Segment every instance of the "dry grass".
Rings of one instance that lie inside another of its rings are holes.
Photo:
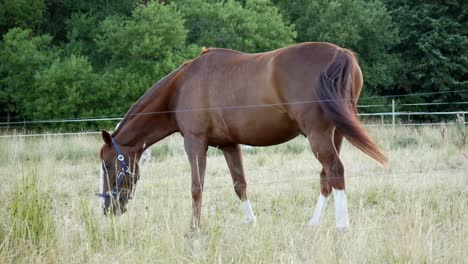
[[[189,223],[191,211],[189,166],[183,153],[179,136],[171,137],[153,147],[154,160],[143,170],[134,200],[129,203],[129,212],[120,217],[106,218],[100,212],[98,199],[92,195],[99,189],[97,152],[101,144],[98,137],[88,136],[0,139],[0,176],[2,184],[0,195],[0,263],[101,263],[105,262],[154,263],[362,263],[466,263],[468,243],[467,215],[468,155],[466,147],[460,144],[456,129],[449,127],[443,139],[439,128],[398,128],[394,134],[391,129],[375,129],[371,131],[391,160],[390,166],[385,169],[348,144],[343,145],[342,156],[345,165],[351,230],[343,235],[335,233],[333,202],[329,202],[325,221],[320,228],[312,229],[305,225],[314,209],[319,190],[319,164],[311,155],[306,139],[298,138],[284,145],[244,151],[244,160],[249,183],[248,194],[257,217],[257,224],[252,227],[243,225],[243,212],[232,188],[231,180],[221,152],[214,149],[210,149],[203,201],[202,229],[198,232],[189,232]]]

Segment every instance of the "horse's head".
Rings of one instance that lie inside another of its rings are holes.
[[[101,206],[105,215],[109,211],[115,214],[121,214],[127,211],[126,207],[129,199],[131,199],[136,183],[139,178],[139,171],[138,162],[142,151],[135,147],[131,147],[120,145],[113,139],[109,132],[102,130],[102,138],[104,142],[100,152],[100,193],[98,194],[101,198]]]

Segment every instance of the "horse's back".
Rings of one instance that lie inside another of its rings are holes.
[[[216,146],[233,142],[254,145],[269,145],[281,143],[297,136],[300,132],[300,128],[294,117],[294,112],[307,107],[319,113],[318,105],[292,105],[288,103],[315,99],[313,87],[320,72],[331,60],[337,48],[335,45],[323,43],[305,43],[264,53],[251,54],[225,49],[210,49],[188,64],[178,80],[174,106],[179,109],[212,109],[208,111],[190,111],[177,114],[178,123],[182,133],[192,133],[207,136]]]
[[[228,100],[231,93],[246,93],[250,96],[242,96],[235,98],[237,103],[252,104],[263,104],[292,101],[306,98],[312,99],[311,87],[315,84],[321,71],[333,58],[339,48],[335,44],[316,42],[307,42],[268,52],[251,54],[227,49],[209,49],[202,52],[201,56],[192,62],[186,74],[186,83],[191,89],[201,83],[210,85],[201,89],[206,92],[221,92]],[[219,97],[214,103],[219,103]]]

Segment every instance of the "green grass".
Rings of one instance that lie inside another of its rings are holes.
[[[7,251],[15,251],[19,249],[27,249],[36,254],[42,254],[54,248],[56,240],[56,226],[53,213],[52,202],[52,197],[45,191],[39,189],[37,182],[36,171],[31,171],[28,175],[18,179],[10,193],[10,198],[5,209],[9,214],[2,217],[8,224],[4,227],[3,234],[7,234],[2,239],[2,252]],[[12,255],[12,260],[20,259],[21,255]]]
[[[82,199],[80,202],[82,213],[82,221],[84,224],[86,234],[87,238],[93,249],[99,249],[101,245],[101,239],[100,241],[101,235],[100,230],[98,224],[97,217],[94,210],[90,207],[90,202],[91,201]]]
[[[121,217],[104,217],[99,206],[99,199],[93,195],[99,188],[98,152],[102,143],[98,136],[85,136],[0,139],[0,178],[2,182],[0,196],[0,263],[100,263],[104,262],[155,263],[414,263],[464,263],[468,257],[467,249],[468,243],[467,215],[468,201],[468,153],[461,128],[449,126],[442,128],[399,128],[395,130],[376,128],[369,131],[390,158],[389,168],[383,168],[348,143],[344,144],[341,156],[345,166],[351,230],[343,235],[335,231],[333,200],[329,201],[323,225],[315,230],[305,225],[312,213],[320,190],[318,178],[321,167],[311,153],[306,138],[299,137],[289,143],[273,147],[248,149],[244,151],[244,162],[248,180],[248,195],[257,217],[257,223],[254,227],[243,225],[244,215],[233,189],[231,179],[221,151],[210,147],[203,202],[202,225],[201,231],[193,232],[189,229],[191,211],[190,184],[190,167],[184,154],[180,135],[172,136],[151,148],[155,158],[143,170],[134,199],[130,201],[128,212]]]

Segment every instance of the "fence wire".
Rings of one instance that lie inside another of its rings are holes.
[[[309,104],[334,101],[341,101],[370,100],[390,98],[399,98],[417,96],[424,96],[440,94],[459,93],[463,93],[468,92],[468,88],[463,90],[444,91],[423,93],[415,93],[398,95],[373,96],[358,98],[348,98],[324,100],[311,100],[292,102],[286,102],[266,104],[238,105],[200,108],[182,109],[163,111],[144,112],[135,114],[127,114],[132,116],[143,115],[155,115],[162,114],[185,113],[209,111],[253,109],[258,108],[263,108],[281,106],[285,106]],[[86,122],[111,121],[120,121],[124,116],[111,115],[113,116],[101,116],[87,117],[69,118],[55,119],[33,120],[28,120],[8,122],[0,122],[0,126],[35,124],[67,123]],[[458,102],[460,103],[464,103],[468,104],[468,102]],[[357,107],[366,107],[365,105]]]
[[[0,139],[19,138],[45,137],[69,136],[74,136],[99,135],[102,133],[99,131],[88,131],[86,132],[80,132],[58,133],[43,133],[21,134],[16,134],[0,135]],[[444,126],[454,126],[460,124],[467,125],[468,122],[441,122],[439,123],[408,123],[386,124],[363,124],[364,127],[408,127],[435,126],[433,127]]]

